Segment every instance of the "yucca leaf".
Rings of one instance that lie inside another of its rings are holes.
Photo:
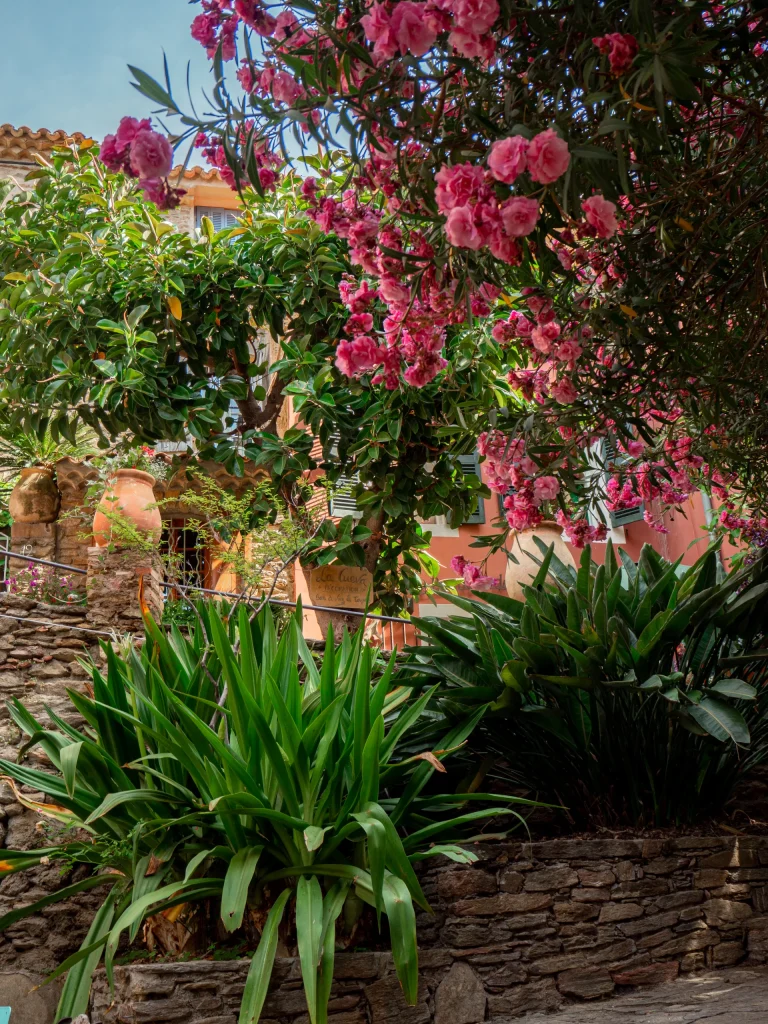
[[[15,909],[0,917],[0,932],[4,931],[14,923],[36,913],[54,903],[64,901],[79,893],[97,887],[106,885],[111,886],[117,881],[114,875],[93,875],[69,886],[57,890],[34,902]],[[4,856],[4,852],[0,856]]]
[[[418,957],[415,915],[410,893],[404,882],[394,875],[388,874],[385,879],[384,888],[384,899],[390,931],[393,958],[397,975],[407,1003],[415,1006],[418,999]]]
[[[317,1024],[317,975],[322,949],[323,915],[323,896],[317,876],[301,876],[298,881],[296,896],[296,920],[297,940],[303,983],[311,1024]]]
[[[284,889],[270,910],[264,926],[258,948],[252,958],[246,981],[238,1020],[238,1024],[257,1024],[268,993],[278,942],[278,929],[287,903],[292,893],[292,889]]]
[[[135,802],[163,802],[175,804],[182,804],[186,802],[182,797],[154,790],[137,789],[109,794],[95,810],[86,818],[85,825],[90,824],[113,811],[116,807]]]
[[[65,960],[47,980],[51,981],[56,976],[67,971],[67,977],[63,986],[55,1016],[56,1021],[86,1013],[88,1009],[92,976],[97,966],[113,920],[115,905],[119,891],[116,886],[110,892],[93,918],[88,932],[78,952]]]
[[[365,832],[367,841],[368,865],[370,870],[371,884],[379,928],[381,915],[384,909],[383,890],[387,849],[387,832],[383,823],[379,821],[369,813],[365,811],[352,815]]]
[[[328,1024],[328,1006],[333,980],[335,956],[335,927],[336,921],[343,908],[350,884],[343,880],[337,882],[330,888],[323,901],[323,921],[322,948],[317,995],[317,1024]]]
[[[242,924],[249,888],[264,846],[250,846],[237,851],[230,861],[223,883],[221,903],[221,919],[227,932],[236,931]]]

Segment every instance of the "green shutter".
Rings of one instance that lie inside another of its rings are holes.
[[[473,475],[482,481],[478,455],[476,452],[471,454],[458,456],[457,460],[462,471],[465,476]],[[476,509],[465,519],[463,525],[485,524],[485,515],[484,502],[482,498],[478,496]]]

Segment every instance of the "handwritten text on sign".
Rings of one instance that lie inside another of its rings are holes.
[[[371,602],[373,576],[366,569],[336,565],[327,565],[312,570],[308,573],[310,594],[313,604],[360,610],[365,610],[366,601]]]

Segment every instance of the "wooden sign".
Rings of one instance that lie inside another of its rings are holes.
[[[363,610],[372,603],[373,575],[364,568],[350,567],[335,564],[315,568],[307,572],[309,588],[312,604],[358,610]]]

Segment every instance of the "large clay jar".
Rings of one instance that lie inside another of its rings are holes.
[[[53,473],[51,469],[41,466],[21,469],[20,477],[11,493],[9,501],[9,512],[14,522],[30,524],[54,522],[57,518],[61,502],[61,496],[57,486],[53,479]]]
[[[144,536],[151,537],[155,543],[159,542],[162,532],[162,521],[160,511],[156,504],[153,489],[155,478],[150,474],[134,469],[119,469],[110,480],[94,516],[93,527],[94,546],[105,547],[112,541],[120,544],[119,530],[106,513],[119,513],[131,522],[134,527]]]
[[[548,547],[554,544],[554,555],[568,566],[575,567],[575,562],[566,543],[562,537],[562,528],[553,521],[545,521],[535,528],[512,534],[513,542],[510,550],[518,562],[508,561],[505,576],[505,586],[510,597],[519,600],[524,600],[522,585],[530,585],[539,570],[542,553],[533,539],[537,537]],[[532,555],[539,559],[539,563],[535,561]]]

